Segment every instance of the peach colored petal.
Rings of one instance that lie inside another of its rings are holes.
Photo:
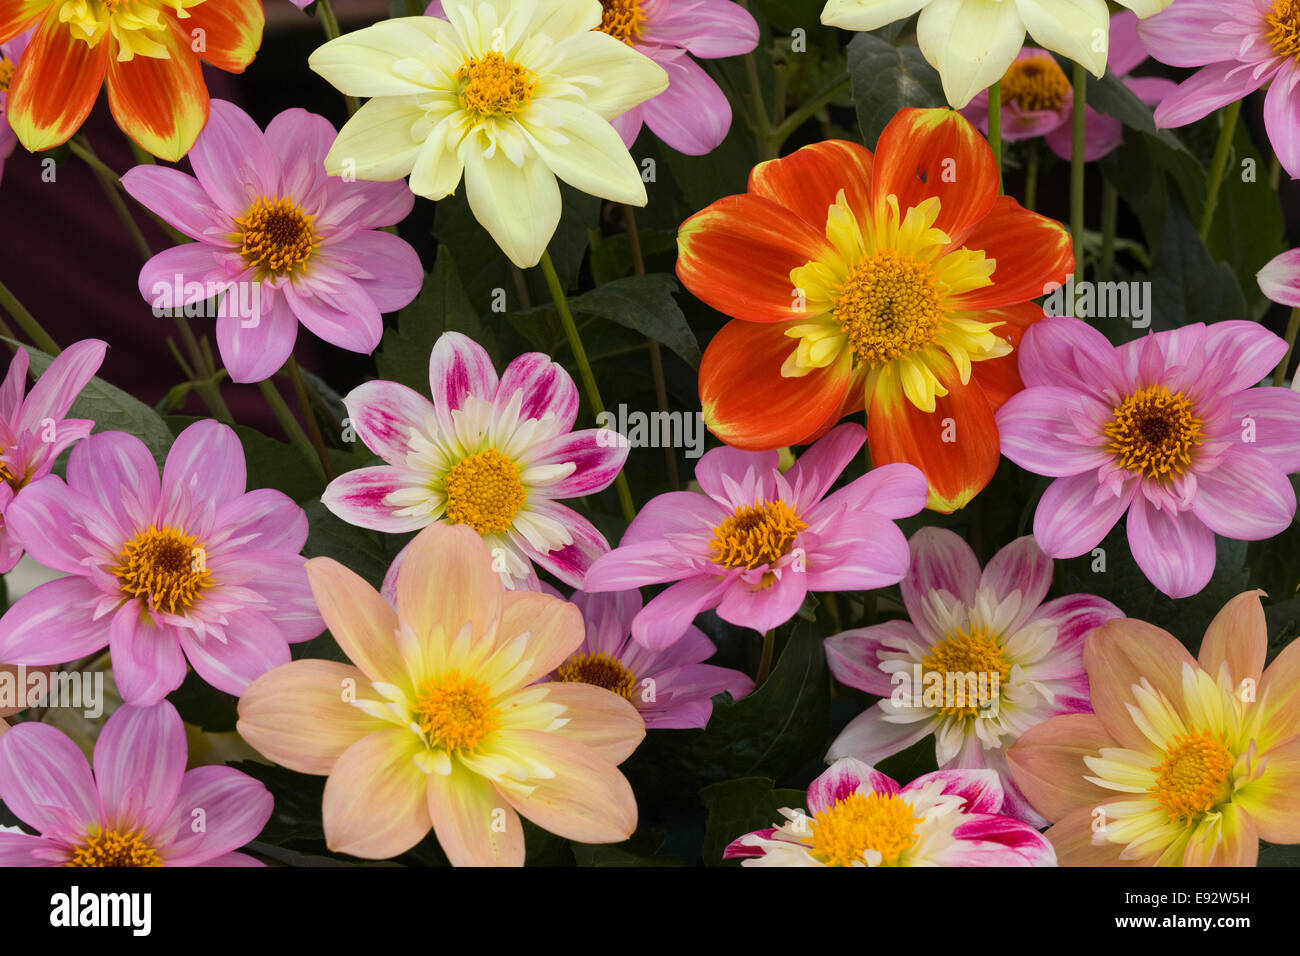
[[[528,780],[535,788],[527,795],[504,788],[503,794],[519,813],[541,827],[562,837],[584,843],[612,843],[627,840],[636,829],[637,809],[634,794],[626,779],[610,761],[591,748],[563,738],[560,734],[540,731],[512,731],[502,735],[504,744],[526,753],[549,766],[556,776],[547,780]]]
[[[400,654],[395,636],[399,625],[397,613],[369,583],[334,559],[314,557],[306,562],[305,567],[318,608],[336,642],[352,662],[372,680],[393,683],[408,690],[407,670]]]
[[[432,825],[427,804],[427,775],[414,764],[413,758],[424,746],[416,735],[405,729],[393,727],[373,733],[349,747],[338,760],[326,783],[322,813],[327,844],[331,850],[369,859],[386,859],[409,850],[427,835]]]
[[[1257,747],[1267,748],[1291,737],[1300,727],[1300,640],[1293,640],[1277,656],[1263,673],[1256,695],[1259,706],[1263,708],[1261,732],[1257,740]]]
[[[1044,835],[1055,848],[1059,867],[1078,867],[1149,866],[1154,860],[1154,855],[1142,860],[1122,859],[1120,855],[1124,848],[1123,844],[1106,842],[1092,843],[1095,805],[1087,805],[1074,810],[1045,831]],[[1105,803],[1096,804],[1104,808]]]
[[[1049,820],[1061,820],[1080,807],[1092,807],[1114,796],[1112,792],[1087,781],[1085,777],[1092,773],[1084,762],[1084,757],[1097,755],[1102,747],[1115,747],[1114,741],[1095,714],[1070,714],[1055,716],[1030,728],[1006,753],[1014,780],[1036,810]]]
[[[1300,734],[1268,750],[1257,758],[1257,764],[1267,760],[1263,774],[1257,779],[1245,785],[1233,795],[1233,803],[1250,814],[1257,826],[1259,838],[1271,843],[1290,844],[1300,843]]]
[[[349,693],[355,698],[374,696],[366,676],[355,666],[326,660],[306,659],[283,664],[254,680],[239,699],[237,730],[244,740],[269,759],[298,772],[322,775],[329,774],[343,752],[369,734],[391,725],[345,702]]]
[[[561,703],[569,708],[561,717],[569,721],[558,733],[595,750],[606,759],[620,765],[637,748],[645,736],[645,724],[636,707],[622,697],[603,688],[588,684],[556,682],[548,685],[547,702]]]
[[[497,646],[504,646],[521,633],[528,632],[530,636],[524,656],[532,658],[533,662],[518,686],[530,684],[549,673],[565,661],[581,645],[585,632],[582,614],[575,605],[550,595],[534,592],[517,591],[507,593],[502,602],[502,614],[497,633]]]
[[[492,632],[501,612],[504,589],[487,546],[480,535],[467,526],[435,523],[422,530],[409,545],[397,580],[397,608],[403,624],[409,625],[431,659],[440,660],[445,642],[451,642],[468,622],[475,640]],[[431,642],[437,642],[437,648],[430,648]]]
[[[1210,831],[1213,835],[1212,839],[1202,841],[1193,836],[1185,849],[1182,865],[1186,867],[1253,867],[1257,864],[1259,837],[1255,822],[1249,813],[1230,804],[1222,811],[1222,831]]]
[[[1233,686],[1238,688],[1243,680],[1249,679],[1259,685],[1267,651],[1267,627],[1260,598],[1265,592],[1255,590],[1243,593],[1233,598],[1221,609],[1207,628],[1198,655],[1199,664],[1214,678],[1218,678],[1221,665],[1226,661]]]
[[[1184,646],[1168,632],[1142,621],[1124,618],[1110,620],[1087,636],[1084,651],[1084,664],[1089,678],[1091,703],[1095,712],[1107,730],[1120,746],[1144,752],[1150,750],[1152,745],[1132,721],[1126,705],[1134,702],[1133,686],[1146,679],[1155,690],[1164,694],[1177,714],[1186,719],[1182,687],[1182,669],[1184,664],[1199,666]]]
[[[458,760],[452,760],[452,773],[446,776],[436,773],[429,774],[427,794],[428,812],[440,844],[454,866],[522,866],[525,858],[525,844],[521,821],[515,810],[490,782],[465,768]]]

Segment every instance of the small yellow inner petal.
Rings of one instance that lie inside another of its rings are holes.
[[[492,51],[479,58],[468,58],[454,76],[461,84],[458,99],[462,109],[475,111],[483,116],[511,115],[527,107],[533,96],[537,83],[531,71],[519,63],[506,60],[500,53]]]
[[[602,653],[581,653],[574,655],[558,668],[556,673],[560,681],[586,683],[609,690],[632,702],[636,683],[635,675],[616,658]]]
[[[938,295],[931,280],[929,264],[912,260],[893,249],[881,249],[871,258],[856,263],[843,283],[832,314],[848,337],[855,353],[865,363],[878,365],[912,352],[933,341],[940,328],[943,316]]]
[[[1284,57],[1293,56],[1300,57],[1300,0],[1275,0],[1270,11],[1265,16],[1265,21],[1269,28],[1266,38],[1276,54]]]
[[[472,751],[483,738],[500,726],[493,700],[486,685],[472,677],[463,677],[455,670],[421,687],[411,713],[431,746],[443,748],[450,752]]]
[[[639,0],[601,0],[603,10],[602,19],[598,29],[629,45],[639,38],[646,19]]]
[[[87,835],[85,844],[76,849],[72,857],[65,865],[69,867],[162,867],[163,863],[157,852],[144,841],[141,835],[131,832],[122,833],[112,830]]]
[[[754,569],[764,565],[772,564],[787,554],[798,534],[809,526],[782,499],[741,507],[715,527],[712,543],[712,560],[723,567]]]
[[[964,680],[965,675],[976,675],[978,688],[978,675],[985,675],[988,687],[994,674],[999,675],[999,681],[1008,680],[1010,673],[1010,667],[995,634],[983,627],[975,627],[968,631],[959,630],[951,633],[931,648],[930,652],[922,661],[923,671],[938,673],[944,678],[944,688],[948,686],[948,673],[958,678],[953,687],[960,687],[963,698],[962,704],[946,699],[941,711],[945,715],[974,717],[979,713],[980,701],[971,699],[969,682]]]
[[[1193,451],[1203,442],[1202,420],[1194,415],[1191,403],[1181,392],[1173,393],[1164,385],[1151,385],[1127,396],[1114,411],[1114,418],[1103,430],[1110,442],[1106,451],[1116,456],[1120,467],[1152,479],[1171,478],[1182,474],[1191,463]]]
[[[1166,750],[1164,760],[1152,769],[1158,776],[1150,791],[1169,814],[1171,822],[1191,823],[1230,796],[1229,778],[1236,760],[1226,744],[1204,730],[1195,730],[1178,736]]]
[[[916,828],[925,818],[914,816],[912,806],[895,795],[854,793],[814,816],[812,823],[811,856],[828,866],[849,866],[863,862],[866,849],[880,852],[884,866],[892,864],[917,841]]]
[[[1050,55],[1044,55],[1014,61],[1002,78],[1001,83],[1003,102],[1007,104],[1014,103],[1025,112],[1059,109],[1070,90],[1070,84],[1064,72]]]
[[[521,471],[514,461],[494,448],[462,459],[447,474],[444,481],[448,501],[446,515],[449,524],[467,524],[480,534],[501,533],[510,529],[515,516],[527,501],[527,494],[522,482]]]
[[[123,547],[118,557],[118,564],[110,570],[119,580],[123,594],[144,599],[150,608],[163,609],[174,614],[188,612],[203,589],[212,586],[211,574],[206,565],[206,551],[193,536],[173,527],[158,528],[151,526],[148,530],[137,532]]]
[[[231,238],[241,243],[241,253],[249,266],[261,267],[268,272],[278,275],[288,274],[308,261],[321,244],[313,228],[314,215],[309,215],[291,198],[272,198],[264,197],[257,200],[244,215],[233,220],[240,230]]]

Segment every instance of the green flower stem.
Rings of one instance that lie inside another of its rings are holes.
[[[331,0],[318,0],[317,7],[324,32],[328,40],[333,40],[338,38],[342,35],[339,21]],[[348,112],[350,116],[356,113],[360,106],[359,102],[356,97],[345,94],[345,100]]]
[[[1031,212],[1036,210],[1036,205],[1038,181],[1040,158],[1040,147],[1037,139],[1032,139],[1027,143],[1026,158],[1026,177],[1023,207]]]
[[[1072,142],[1070,204],[1071,235],[1075,260],[1075,281],[1082,281],[1084,270],[1084,176],[1085,106],[1087,79],[1087,71],[1083,65],[1076,63],[1073,70]]]
[[[201,377],[193,379],[194,388],[215,418],[225,424],[234,424],[234,418],[220,393],[219,380],[215,364],[204,353],[184,316],[173,315],[173,321],[194,367]]]
[[[1101,218],[1102,242],[1099,274],[1101,281],[1110,281],[1113,275],[1115,260],[1115,244],[1117,224],[1119,192],[1114,185],[1107,180],[1103,182]]]
[[[21,303],[4,284],[0,281],[0,306],[11,315],[36,346],[52,356],[57,356],[61,350],[55,341],[43,328],[36,319]]]
[[[1275,387],[1284,385],[1286,372],[1289,366],[1290,360],[1294,352],[1298,333],[1300,333],[1300,308],[1293,308],[1286,330],[1285,338],[1288,346],[1287,353],[1274,371],[1272,383]]]
[[[804,123],[850,87],[850,77],[846,74],[836,80],[791,113],[776,127],[769,132],[773,155],[778,155],[786,140]]]
[[[83,137],[79,136],[69,141],[68,145],[71,152],[89,166],[97,175],[101,176],[101,181],[111,182],[115,189],[122,189],[119,174],[100,159],[88,142]],[[151,211],[145,210],[162,230],[177,244],[187,243],[193,241],[163,219]],[[137,156],[146,157],[140,162],[154,163],[153,157],[141,150],[132,142],[133,149],[137,151]]]
[[[292,444],[299,450],[311,466],[323,484],[327,481],[326,475],[320,459],[303,429],[295,418],[271,379],[266,379],[258,383],[258,387],[273,413]]]
[[[998,184],[999,194],[1003,193],[1002,156],[1003,148],[1001,132],[1001,113],[1002,101],[1000,80],[988,88],[988,140],[992,149],[998,176]]]
[[[307,434],[320,462],[327,481],[332,481],[335,476],[334,468],[312,407],[308,394],[307,386],[294,356],[290,354],[285,366],[293,385],[300,411],[307,424]]]
[[[760,685],[765,682],[770,672],[774,650],[775,630],[769,630],[763,634],[761,655],[757,674],[755,680],[755,685]]]
[[[561,283],[548,251],[543,251],[540,263],[546,282],[562,324],[581,377],[588,400],[597,419],[603,415],[605,408],[592,370]],[[624,471],[620,470],[615,480],[615,484],[625,520],[630,523],[637,514]]]
[[[1200,224],[1199,234],[1203,241],[1207,238],[1212,225],[1217,203],[1241,108],[1241,101],[1239,100],[1224,108],[1221,118],[1221,127],[1207,179],[1207,194]]]

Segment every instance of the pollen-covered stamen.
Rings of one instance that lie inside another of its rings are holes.
[[[776,562],[788,553],[799,533],[809,527],[782,499],[741,507],[715,527],[712,543],[712,560],[723,567],[753,569]]]
[[[1026,112],[1059,109],[1072,88],[1063,70],[1050,55],[1045,53],[1040,56],[1014,61],[1002,78],[1001,87],[1003,102],[1009,105],[1013,103]]]
[[[1236,760],[1226,744],[1205,730],[1194,730],[1178,736],[1166,750],[1164,760],[1152,769],[1158,777],[1150,792],[1169,814],[1171,822],[1191,823],[1230,797],[1229,779]]]
[[[846,334],[857,357],[867,364],[882,364],[914,351],[931,342],[939,331],[942,319],[939,296],[934,287],[928,264],[909,259],[892,249],[881,249],[872,257],[856,264],[843,283],[833,311],[834,317]]]
[[[458,100],[463,109],[475,111],[484,116],[511,115],[527,107],[531,100],[537,84],[532,71],[517,62],[506,60],[500,53],[492,51],[479,58],[469,58],[458,70],[455,77],[461,84]]]
[[[233,220],[240,230],[232,239],[241,243],[241,253],[249,266],[260,267],[276,275],[288,274],[308,261],[321,243],[313,228],[314,215],[309,215],[291,198],[263,198],[257,200],[244,215]]]
[[[1181,392],[1173,393],[1164,385],[1152,385],[1129,394],[1114,411],[1114,418],[1103,430],[1109,441],[1107,451],[1116,456],[1119,467],[1152,479],[1172,478],[1182,474],[1191,464],[1194,450],[1203,442],[1202,421],[1193,412],[1191,403]]]
[[[603,10],[602,21],[597,29],[629,45],[640,37],[646,18],[641,6],[640,0],[601,0]]]
[[[65,865],[69,867],[160,867],[164,864],[156,851],[138,834],[131,832],[121,833],[113,829],[86,835],[86,842],[75,850],[72,857]]]
[[[963,717],[976,717],[981,706],[978,695],[982,675],[984,688],[991,688],[995,673],[999,682],[1007,680],[1010,674],[1010,668],[996,634],[978,625],[968,631],[958,630],[949,634],[931,648],[930,653],[921,660],[924,673],[937,673],[943,677],[944,703],[941,714]],[[953,696],[948,696],[949,674],[953,675]],[[973,689],[967,675],[975,675],[975,684]],[[972,699],[971,690],[976,692],[976,699]]]
[[[480,534],[501,533],[510,529],[515,516],[528,500],[522,481],[520,469],[514,461],[494,448],[490,448],[483,452],[464,458],[449,471],[444,480],[447,497],[446,517],[450,524],[467,524]]]
[[[0,453],[0,480],[9,484],[13,487],[17,488],[17,480],[14,474],[10,469],[3,457],[3,453]]]
[[[455,670],[422,687],[411,710],[413,718],[430,745],[452,752],[470,752],[489,734],[500,727],[494,702],[486,685],[472,677],[463,677]]]
[[[572,656],[556,670],[556,674],[559,680],[565,682],[581,682],[604,688],[631,701],[636,685],[636,676],[617,659],[602,653],[580,653]]]
[[[16,71],[16,64],[12,61],[4,57],[0,57],[0,94],[6,94],[11,84],[13,76]]]
[[[122,592],[127,595],[145,599],[149,607],[175,614],[187,612],[194,604],[202,589],[212,586],[211,574],[206,565],[206,551],[193,536],[171,526],[161,529],[151,526],[147,531],[138,531],[130,541],[126,542],[118,556],[118,565],[110,570],[119,579]]]
[[[916,828],[925,818],[915,816],[911,805],[896,795],[872,793],[866,794],[853,793],[814,816],[811,822],[810,852],[813,857],[827,866],[850,866],[856,863],[865,863],[864,852],[871,849],[881,854],[883,865],[895,864],[901,855],[915,844],[917,839]]]
[[[1300,0],[1275,0],[1270,10],[1265,16],[1265,21],[1269,28],[1266,39],[1277,55],[1285,57],[1296,57],[1300,60]]]

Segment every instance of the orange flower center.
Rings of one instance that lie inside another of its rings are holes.
[[[486,685],[472,677],[463,677],[455,670],[424,686],[419,693],[412,711],[414,720],[431,745],[453,752],[473,750],[483,738],[500,726],[493,700]]]
[[[847,336],[856,355],[865,363],[879,365],[914,351],[931,342],[940,329],[943,316],[938,295],[931,280],[929,265],[909,258],[892,249],[881,249],[871,258],[860,261],[852,269],[842,285],[832,314]]]
[[[980,626],[968,632],[959,630],[950,634],[931,648],[930,652],[922,661],[923,671],[938,673],[944,678],[945,700],[940,713],[964,717],[976,717],[981,701],[971,698],[971,686],[965,675],[975,675],[977,689],[979,675],[985,675],[984,687],[989,687],[995,673],[1002,682],[1010,676],[1010,667],[994,634]],[[959,706],[956,698],[947,699],[948,674],[953,674],[956,679],[954,688],[960,688],[961,702]]]
[[[1001,79],[1003,101],[1007,104],[1015,103],[1020,109],[1027,112],[1059,109],[1071,89],[1069,81],[1061,68],[1051,56],[1045,55],[1014,61]]]
[[[0,94],[4,94],[8,92],[13,77],[16,70],[16,66],[14,62],[6,58],[0,57]]]
[[[1202,729],[1180,735],[1166,752],[1165,759],[1153,769],[1157,774],[1156,784],[1149,791],[1169,814],[1171,822],[1191,822],[1230,797],[1229,777],[1236,761],[1227,745]]]
[[[574,655],[557,669],[557,677],[564,682],[582,682],[606,689],[631,701],[636,684],[636,678],[620,661],[613,657],[602,653],[588,654],[584,653]]]
[[[1277,55],[1285,57],[1295,56],[1300,58],[1300,0],[1275,0],[1269,13],[1265,14],[1265,21],[1270,29],[1266,38]]]
[[[446,517],[450,524],[466,524],[481,534],[500,533],[511,529],[515,515],[526,504],[527,497],[518,464],[492,447],[483,452],[464,458],[453,467],[444,478],[447,500]]]
[[[241,243],[241,252],[247,264],[277,275],[288,274],[308,261],[320,244],[313,227],[314,215],[309,215],[291,198],[264,198],[257,200],[243,216],[236,217],[234,221],[240,230],[233,238]]]
[[[172,526],[160,530],[152,526],[146,531],[138,532],[124,546],[118,557],[118,565],[110,570],[119,580],[123,594],[145,599],[150,607],[183,614],[191,608],[202,590],[211,586],[211,573],[206,566],[206,551],[193,537]]]
[[[480,58],[469,58],[458,70],[454,77],[462,83],[458,98],[462,109],[473,111],[483,116],[511,115],[527,107],[533,95],[536,85],[532,72],[519,63],[506,60],[500,53],[493,51]]]
[[[915,816],[909,803],[895,795],[853,793],[830,807],[816,814],[812,822],[811,853],[814,858],[828,866],[842,867],[865,862],[864,853],[868,850],[879,852],[885,865],[895,864],[903,852],[912,847],[917,839],[916,828],[925,818]]]
[[[809,526],[782,500],[776,500],[750,506],[742,506],[715,527],[711,546],[713,551],[712,560],[723,567],[752,569],[775,562],[786,555],[799,533]]]
[[[639,0],[601,0],[603,9],[602,21],[597,29],[629,45],[639,38],[646,19]]]
[[[87,835],[86,843],[76,849],[72,857],[65,865],[69,867],[162,867],[163,863],[157,852],[146,843],[141,836],[132,832],[122,833],[112,830]]]
[[[1104,428],[1104,434],[1111,440],[1106,450],[1116,456],[1121,467],[1154,480],[1178,476],[1191,464],[1193,450],[1202,443],[1202,421],[1194,415],[1190,401],[1180,392],[1172,393],[1164,385],[1154,385],[1139,390],[1126,397],[1114,411],[1114,419]]]

